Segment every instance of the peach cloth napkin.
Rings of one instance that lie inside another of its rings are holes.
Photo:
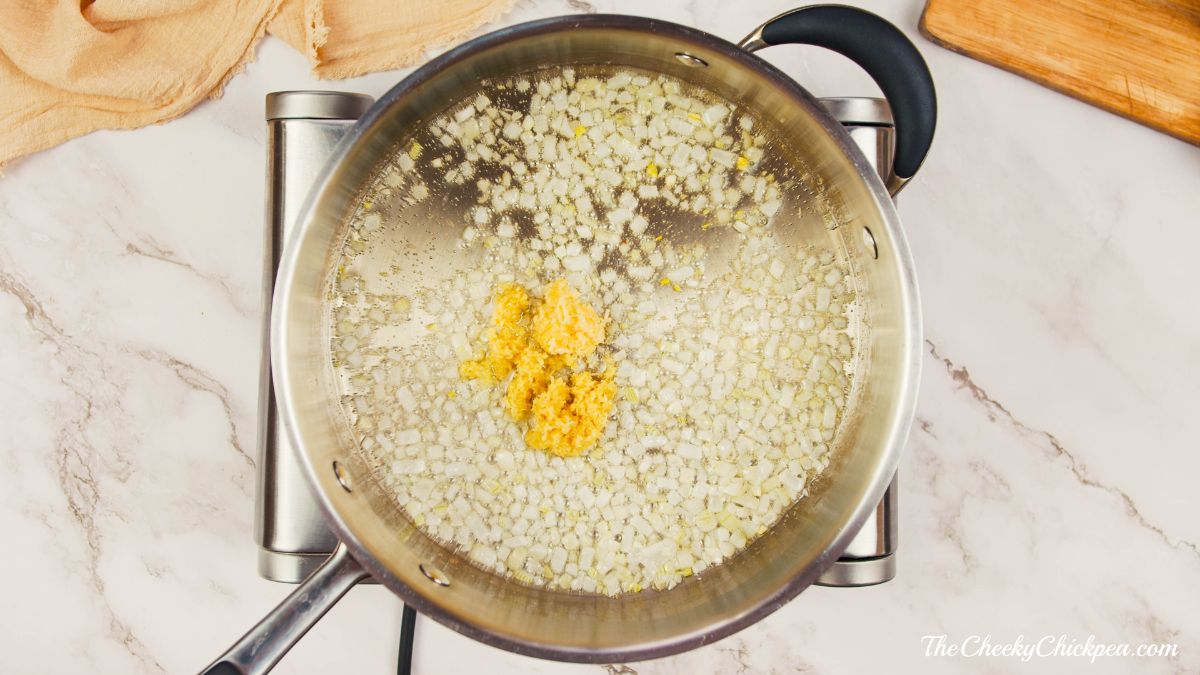
[[[265,31],[275,35],[307,56],[317,77],[340,78],[416,64],[430,46],[456,42],[509,9],[511,0],[204,0],[0,0],[0,165],[98,129],[127,129],[174,119],[209,97],[219,97],[226,82],[244,68]]]

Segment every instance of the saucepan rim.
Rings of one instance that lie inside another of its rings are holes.
[[[895,208],[880,178],[840,125],[827,114],[813,96],[771,64],[732,43],[703,31],[662,20],[622,15],[577,15],[547,18],[511,26],[480,36],[440,55],[406,77],[379,99],[339,144],[307,198],[297,226],[282,255],[272,308],[270,351],[282,421],[328,524],[354,557],[375,579],[422,613],[463,634],[487,644],[521,654],[564,661],[591,663],[610,663],[662,657],[710,643],[759,621],[806,589],[841,554],[881,498],[895,470],[913,416],[919,379],[921,332],[919,300],[911,257]],[[712,623],[703,629],[652,642],[600,648],[582,648],[518,639],[476,626],[453,615],[413,591],[367,550],[323,489],[305,439],[298,433],[297,414],[290,398],[293,384],[288,361],[290,294],[299,263],[298,252],[317,215],[316,205],[337,185],[338,167],[355,153],[355,148],[405,97],[438,74],[479,53],[520,38],[583,29],[623,30],[644,33],[648,39],[666,39],[708,50],[759,72],[822,126],[857,169],[877,207],[891,244],[885,254],[895,256],[901,294],[906,302],[902,318],[907,336],[895,365],[903,382],[884,436],[886,445],[869,481],[870,489],[820,557],[750,610]]]

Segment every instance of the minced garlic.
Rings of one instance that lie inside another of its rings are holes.
[[[520,285],[509,283],[500,287],[495,297],[492,325],[486,335],[488,350],[485,357],[477,361],[468,361],[460,364],[460,376],[466,379],[480,379],[488,383],[499,382],[511,372],[528,341],[528,331],[521,321],[530,303],[528,293]]]
[[[604,338],[604,323],[595,310],[580,300],[577,292],[567,284],[566,279],[558,279],[547,287],[543,300],[533,317],[533,337],[544,350],[551,354],[579,358],[589,356]]]
[[[581,454],[597,442],[602,434],[606,420],[612,409],[616,390],[614,379],[615,370],[610,361],[604,373],[598,378],[588,371],[572,373],[569,388],[565,379],[555,377],[544,391],[534,399],[532,407],[533,422],[525,437],[526,443],[534,448],[562,456],[575,456]]]
[[[528,318],[531,302],[525,288],[511,283],[501,286],[495,294],[492,324],[485,336],[489,347],[482,358],[461,363],[459,369],[461,378],[494,384],[511,375],[504,400],[506,411],[518,423],[530,416],[530,427],[524,438],[530,447],[566,457],[582,454],[599,440],[612,407],[616,392],[615,369],[610,360],[603,374],[598,376],[585,371],[560,375],[559,371],[574,369],[582,359],[592,354],[605,337],[605,321],[561,278],[548,285],[532,316]]]

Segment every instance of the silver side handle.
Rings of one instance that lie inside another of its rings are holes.
[[[898,490],[895,476],[881,501],[842,555],[817,581],[818,586],[851,587],[874,585],[891,580],[896,575],[896,553],[898,541]],[[851,138],[887,185],[891,183],[895,141],[891,110],[885,99],[845,97],[821,99],[821,103],[834,118],[843,124]]]
[[[255,529],[259,552],[259,574],[266,579],[297,584],[329,557],[338,541],[327,526],[279,419],[270,375],[269,320],[271,297],[279,259],[311,186],[341,138],[373,102],[369,96],[339,92],[315,91],[272,92],[266,96],[267,146],[267,219],[264,245],[263,314],[258,440],[259,476]]]
[[[897,507],[898,491],[895,476],[883,497],[870,517],[839,559],[818,578],[816,585],[836,587],[853,587],[874,585],[892,580],[896,573],[897,525]]]

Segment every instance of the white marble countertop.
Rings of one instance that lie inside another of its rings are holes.
[[[941,113],[935,148],[900,204],[919,272],[928,338],[918,416],[901,468],[901,553],[898,579],[866,590],[813,588],[763,622],[717,644],[674,658],[606,669],[613,673],[957,671],[1195,672],[1200,669],[1200,414],[1200,319],[1195,298],[1200,229],[1200,149],[937,47],[915,34],[921,1],[868,3],[914,36],[936,76]],[[403,72],[325,84],[310,77],[302,57],[270,38],[223,96],[162,127],[94,134],[14,164],[0,184],[0,523],[11,551],[0,559],[0,573],[10,581],[0,621],[5,672],[194,672],[226,647],[289,590],[256,577],[252,532],[264,154],[263,96],[272,90],[323,87],[382,94]],[[354,589],[279,666],[282,673],[393,671],[401,603],[378,586]],[[923,636],[943,634],[952,643],[989,635],[995,643],[1062,635],[1070,642],[1177,644],[1172,658],[927,657]],[[603,669],[534,661],[483,647],[426,620],[417,625],[416,672],[569,673]],[[669,18],[734,40],[793,3],[644,2],[603,0],[594,9]],[[763,53],[818,95],[871,95],[874,85],[845,60],[816,49],[791,47]],[[506,23],[592,8],[580,0],[522,1]]]

